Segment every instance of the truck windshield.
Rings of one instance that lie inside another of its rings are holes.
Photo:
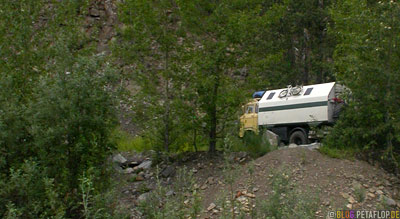
[[[248,106],[247,105],[246,114],[248,114],[255,112],[254,111],[254,106],[252,105]]]

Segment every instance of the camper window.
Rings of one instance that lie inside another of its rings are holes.
[[[253,106],[251,105],[247,107],[246,113],[248,114],[253,113]]]
[[[306,92],[304,93],[304,97],[306,95],[310,95],[311,91],[312,93],[313,88],[307,88]]]
[[[272,99],[275,93],[276,92],[272,92],[268,95],[267,100],[268,100]]]

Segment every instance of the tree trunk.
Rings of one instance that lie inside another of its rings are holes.
[[[195,152],[198,152],[196,141],[197,135],[197,131],[198,130],[194,129],[193,138],[193,146],[195,150]]]
[[[394,34],[392,31],[391,33],[388,44],[388,50],[386,66],[386,75],[387,79],[386,84],[386,89],[384,101],[385,109],[386,109],[385,114],[385,122],[388,126],[387,130],[386,139],[386,149],[388,153],[388,158],[393,161],[392,162],[396,164],[398,163],[393,153],[393,133],[392,122],[393,122],[390,115],[392,111],[392,104],[393,104],[391,100],[392,98],[392,83],[391,85],[393,71],[392,70],[391,64],[392,54],[392,49],[394,48],[393,43],[393,38]],[[391,21],[391,26],[394,26],[393,17],[393,15]],[[398,174],[399,170],[397,167],[394,171]]]
[[[217,128],[217,102],[216,104],[218,94],[219,80],[219,76],[217,75],[213,89],[209,111],[210,121],[209,140],[209,153],[214,154],[216,150],[216,140],[217,136],[216,132]]]
[[[170,141],[169,143],[170,136],[170,132],[169,134],[170,126],[169,128],[170,122],[170,101],[169,96],[170,98],[169,89],[169,80],[168,63],[169,53],[168,48],[167,51],[165,53],[165,70],[167,75],[166,79],[165,92],[165,105],[164,124],[165,128],[164,133],[164,147],[165,151],[169,152],[169,147]]]

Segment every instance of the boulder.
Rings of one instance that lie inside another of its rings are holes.
[[[113,166],[113,169],[119,173],[123,173],[124,172],[120,165],[116,163],[115,163],[111,166]]]
[[[388,197],[384,196],[383,199],[386,205],[390,206],[391,207],[396,206],[396,201],[395,201],[392,199]]]
[[[175,168],[172,166],[168,166],[162,170],[161,175],[162,176],[166,178],[174,175],[175,173]]]
[[[152,163],[152,161],[150,160],[146,160],[142,162],[138,167],[140,169],[149,169],[151,167]]]
[[[125,164],[127,161],[127,159],[120,154],[116,154],[113,158],[113,162],[118,163],[121,165]]]
[[[170,196],[174,195],[174,191],[172,190],[168,190],[170,191],[166,192],[166,196]]]
[[[147,200],[150,196],[150,193],[148,192],[146,193],[144,193],[140,195],[137,199],[138,202],[143,202]]]
[[[271,146],[276,147],[279,145],[280,139],[279,141],[279,136],[273,132],[268,130],[267,129],[266,134],[267,138]]]
[[[239,160],[240,160],[247,157],[248,156],[247,152],[241,151],[242,152],[238,152],[236,155],[236,159]]]
[[[100,17],[100,11],[98,9],[92,8],[91,8],[89,12],[91,12],[89,14],[91,15],[89,16],[96,17]]]
[[[133,172],[134,171],[133,168],[128,168],[124,170],[125,175],[126,174],[129,174]]]
[[[137,175],[135,179],[137,181],[141,181],[145,180],[143,176],[139,175]]]
[[[216,207],[217,206],[213,203],[211,203],[207,209],[209,211],[210,211]]]

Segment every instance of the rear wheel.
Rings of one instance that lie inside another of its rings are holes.
[[[293,143],[299,145],[305,144],[309,143],[307,141],[307,136],[301,131],[296,131],[292,133],[290,137],[289,142],[291,144]]]

